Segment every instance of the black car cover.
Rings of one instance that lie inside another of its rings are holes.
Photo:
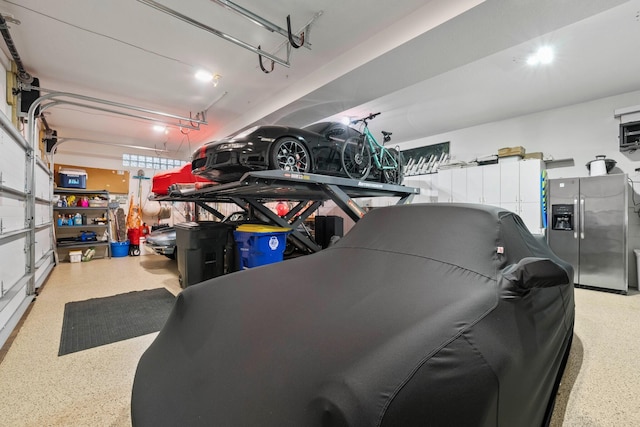
[[[132,421],[135,426],[428,426],[540,426],[547,420],[572,336],[574,308],[571,266],[557,258],[541,240],[532,236],[518,216],[502,209],[476,205],[430,204],[394,206],[371,211],[334,246],[315,254],[219,277],[185,289],[179,296],[168,321],[138,364],[132,395]]]

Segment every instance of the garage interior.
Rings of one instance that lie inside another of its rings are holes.
[[[313,2],[309,1],[257,2],[149,0],[99,2],[1,0],[0,13],[3,18],[0,62],[7,75],[2,92],[0,180],[0,385],[0,425],[131,425],[131,390],[138,361],[157,336],[156,331],[68,353],[61,352],[61,335],[67,304],[162,288],[177,296],[185,289],[178,261],[156,253],[143,243],[152,226],[218,220],[244,209],[278,227],[292,226],[298,252],[317,253],[324,246],[300,233],[297,226],[313,227],[315,217],[340,217],[346,235],[368,211],[398,204],[454,202],[492,204],[517,213],[532,233],[547,241],[566,226],[555,219],[578,220],[578,207],[556,195],[570,182],[595,178],[599,155],[607,159],[605,175],[621,177],[624,252],[619,259],[625,270],[620,282],[607,264],[594,274],[604,282],[575,288],[575,326],[572,345],[550,424],[556,426],[640,425],[638,373],[631,362],[640,345],[634,338],[640,305],[636,253],[640,246],[640,158],[636,150],[640,116],[640,16],[640,0],[544,1],[466,0]],[[256,126],[276,125],[300,128],[319,122],[358,118],[381,112],[368,126],[379,141],[383,130],[392,132],[390,145],[405,155],[404,181],[401,186],[313,174],[288,177],[277,171],[262,171],[238,184],[176,186],[173,193],[157,194],[153,188],[163,174],[189,165],[201,146]],[[63,198],[93,196],[87,215],[89,243],[78,243],[76,229],[60,227],[57,220],[80,211],[57,203]],[[117,209],[145,224],[138,253],[117,253],[126,239]],[[553,62],[531,58],[542,47],[552,47]],[[209,72],[208,83],[193,78],[199,69]],[[610,249],[603,243],[594,256],[605,259]],[[594,270],[585,262],[581,269],[586,277]],[[510,190],[517,192],[515,201],[503,196]],[[447,152],[436,160],[433,147]],[[63,182],[78,175],[82,184]]]

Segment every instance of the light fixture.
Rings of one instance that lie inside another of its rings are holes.
[[[196,79],[205,83],[207,83],[212,82],[214,87],[217,87],[222,76],[218,74],[213,74],[203,69],[199,69],[195,74]]]
[[[161,132],[167,134],[168,134],[168,130],[166,126],[160,125],[154,125],[153,130],[160,133]]]
[[[196,71],[195,76],[198,80],[206,83],[210,82],[214,79],[214,75],[206,70],[200,69]]]
[[[538,49],[538,51],[531,55],[527,59],[527,64],[531,66],[546,65],[552,62],[554,57],[554,53],[552,48],[548,46],[543,46]]]

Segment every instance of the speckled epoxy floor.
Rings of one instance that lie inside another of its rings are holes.
[[[176,263],[162,256],[151,254],[144,256],[93,260],[88,263],[62,263],[57,266],[38,296],[4,359],[0,364],[0,426],[130,426],[130,397],[133,378],[139,358],[155,337],[155,333],[58,357],[58,351],[65,303],[118,294],[132,291],[164,287],[176,295],[179,291]]]
[[[131,388],[138,359],[155,337],[155,333],[59,357],[58,350],[65,302],[113,295],[130,291],[165,287],[175,294],[179,292],[176,264],[161,255],[140,256],[100,260],[76,264],[63,263],[56,267],[34,304],[0,366],[0,426],[129,426]],[[576,288],[576,325],[572,350],[556,403],[552,426],[587,427],[640,426],[640,370],[636,366],[640,353],[640,294],[635,290],[625,296]]]

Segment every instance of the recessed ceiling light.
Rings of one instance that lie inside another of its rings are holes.
[[[197,79],[203,82],[210,82],[214,79],[214,75],[208,71],[204,70],[200,69],[202,70],[198,70],[195,74],[196,79]]]
[[[157,132],[168,132],[166,126],[158,125],[154,125],[153,129]]]
[[[553,61],[554,55],[553,48],[546,46],[539,48],[537,52],[531,55],[527,59],[527,64],[532,66],[541,65],[545,65],[549,64]]]

